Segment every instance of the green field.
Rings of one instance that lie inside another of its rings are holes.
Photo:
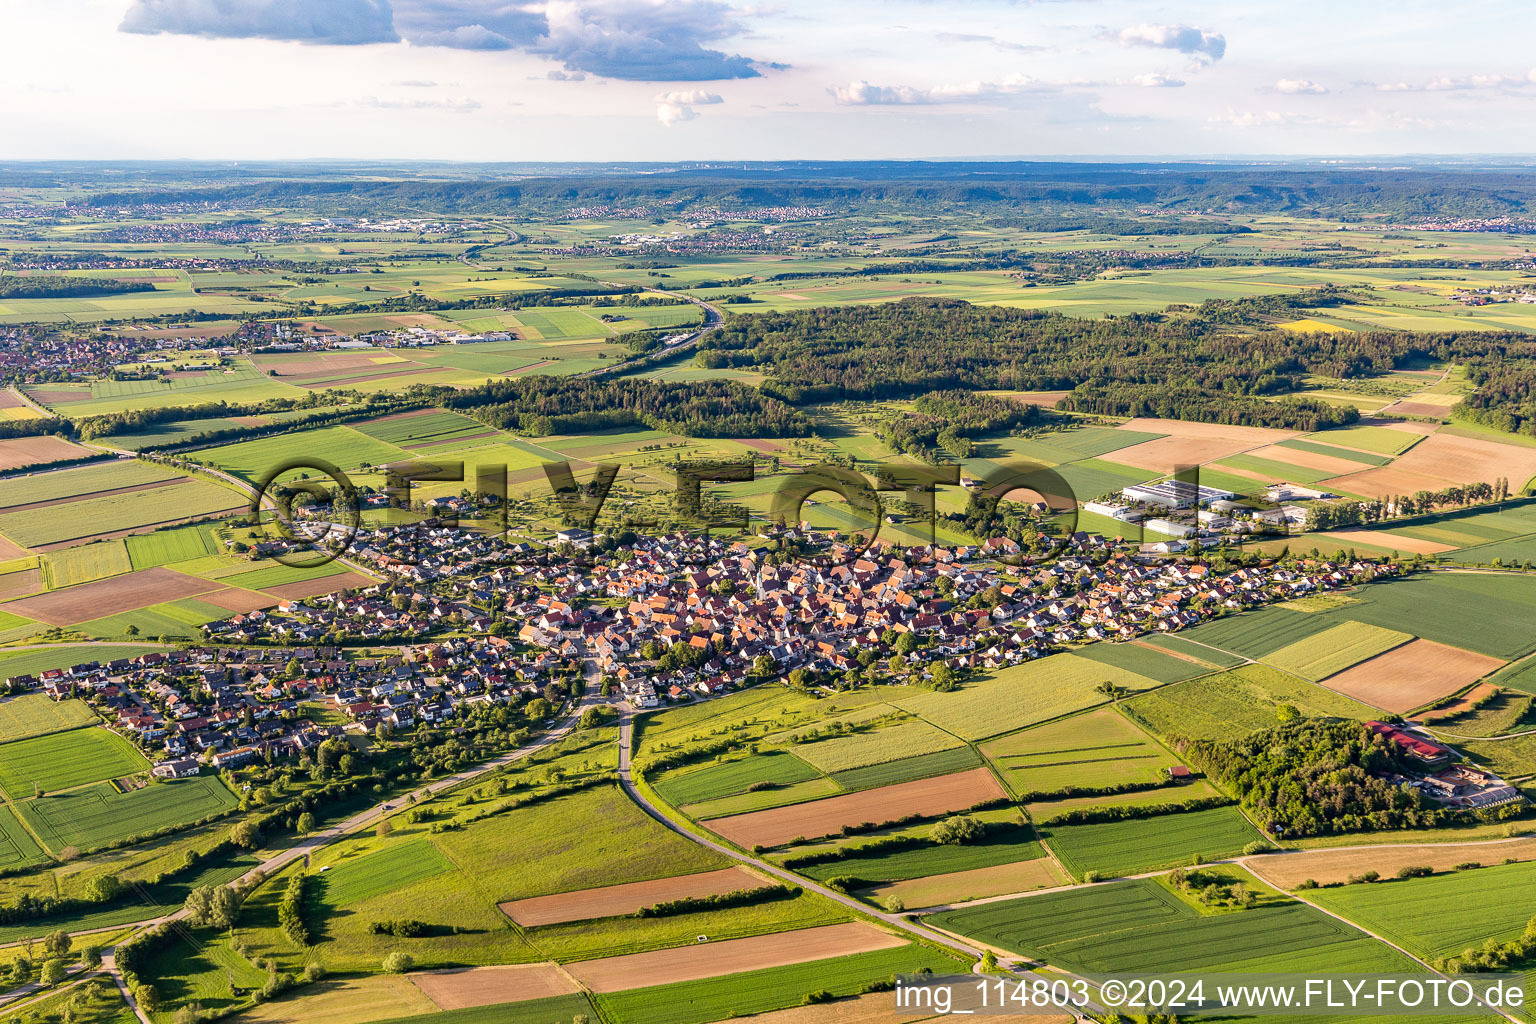
[[[930,845],[865,857],[850,858],[812,866],[799,870],[806,876],[822,881],[839,876],[851,876],[872,883],[896,881],[1038,859],[1046,855],[1030,826],[1017,823],[1017,812],[1010,812],[1015,817],[1015,823],[997,822],[991,824],[983,842],[960,845]]]
[[[84,728],[0,744],[0,786],[13,801],[32,797],[35,788],[47,793],[145,771],[149,764],[132,744],[121,736],[105,728]]]
[[[1389,464],[1393,459],[1385,455],[1367,453],[1301,439],[1291,439],[1278,442],[1276,446],[1294,450],[1329,456],[1359,463],[1370,466],[1381,466]]]
[[[108,845],[149,832],[193,821],[234,808],[237,802],[233,794],[214,775],[156,783],[123,794],[107,781],[17,804],[21,816],[55,853],[69,846],[85,849]]]
[[[1140,643],[1100,643],[1091,644],[1072,653],[1078,657],[1119,668],[1164,683],[1180,682],[1211,671],[1215,666],[1205,666],[1174,656]],[[1194,657],[1199,657],[1198,652],[1191,652]]]
[[[1162,782],[1164,769],[1179,761],[1128,719],[1112,710],[1102,709],[1033,728],[990,741],[980,748],[1014,794],[1053,793],[1067,787],[1095,789]]]
[[[132,570],[133,566],[123,539],[112,539],[54,551],[45,556],[42,564],[44,581],[52,590],[122,574]]]
[[[1264,662],[1313,682],[1318,682],[1361,662],[1413,640],[1411,635],[1361,622],[1345,621],[1315,635],[1286,646],[1266,656]]]
[[[982,760],[970,746],[959,746],[949,749],[832,773],[829,777],[845,790],[851,791],[874,788],[963,771],[981,764]]]
[[[770,751],[738,760],[667,775],[652,783],[657,793],[670,803],[679,806],[722,798],[745,792],[753,783],[769,783],[786,786],[816,778],[818,773],[792,754],[780,751]]]
[[[1400,455],[1421,440],[1423,436],[1412,432],[1381,427],[1361,426],[1356,425],[1332,429],[1307,435],[1306,440],[1319,443],[1360,449],[1382,455]]]
[[[609,1018],[627,1024],[699,1024],[803,1004],[805,995],[822,989],[837,995],[854,995],[870,982],[890,980],[893,975],[914,973],[925,968],[937,974],[963,973],[969,966],[953,954],[917,944],[895,948],[730,975],[726,977],[637,989],[598,996],[596,1001]]]
[[[1334,623],[1317,614],[1309,614],[1276,607],[1267,608],[1226,616],[1182,631],[1180,635],[1186,641],[1201,644],[1247,658],[1262,658],[1282,648],[1328,629]]]
[[[311,568],[278,564],[262,568],[221,577],[220,582],[226,585],[250,590],[254,590],[340,575],[350,571],[346,566],[333,561],[322,566]]]
[[[1536,882],[1536,862],[1527,861],[1402,881],[1351,885],[1315,891],[1316,903],[1424,957],[1445,957],[1455,955],[1470,947],[1481,947],[1487,940],[1507,941],[1520,935],[1535,912],[1529,896]]]
[[[49,507],[44,515],[30,509],[0,514],[0,532],[26,547],[58,543],[241,507],[245,504],[242,496],[230,488],[204,480],[192,480],[184,484],[83,499]]]
[[[409,447],[429,442],[435,447],[440,443],[473,434],[484,433],[492,429],[477,421],[453,412],[435,410],[419,415],[412,415],[360,422],[352,425],[357,431],[386,444]]]
[[[1154,681],[1125,670],[1068,654],[1053,656],[1002,669],[955,692],[923,694],[891,700],[893,704],[961,738],[975,740],[1008,732],[1104,702],[1105,698],[1093,690],[1098,683],[1108,682],[1136,691],[1156,685]]]
[[[328,426],[211,448],[199,451],[198,458],[253,483],[260,483],[278,466],[299,454],[327,461],[344,471],[351,471],[363,464],[381,465],[406,459],[409,455],[402,449],[375,439],[348,426]]]
[[[795,744],[794,751],[797,757],[821,771],[829,774],[899,760],[909,756],[939,752],[964,746],[962,741],[924,721],[908,721],[863,732]]]
[[[125,537],[126,548],[134,570],[166,565],[220,553],[220,548],[209,527],[198,524]]]
[[[84,702],[76,699],[56,701],[42,693],[28,693],[0,701],[0,744],[64,731],[97,722],[96,716]]]
[[[1155,634],[1143,638],[1140,642],[1153,646],[1184,657],[1192,657],[1220,668],[1232,668],[1245,664],[1245,659],[1238,655],[1211,647],[1193,640],[1182,634]]]
[[[1314,909],[1295,902],[1274,903],[1238,912],[1204,916],[1155,880],[1144,879],[1000,902],[932,915],[934,925],[1073,971],[1107,973],[1222,971],[1351,971],[1373,972],[1410,971],[1415,965],[1387,946]]]
[[[1414,634],[1419,637],[1512,661],[1536,649],[1536,635],[1530,628],[1531,615],[1536,614],[1536,576],[1465,573],[1437,573],[1374,584],[1359,590],[1360,603],[1333,615]]]
[[[135,657],[158,648],[141,645],[124,645],[76,644],[24,651],[0,652],[0,679],[29,675],[36,676],[45,671],[98,662],[102,664],[121,659]]]
[[[319,877],[325,903],[338,908],[372,898],[427,878],[431,878],[454,869],[452,865],[428,839],[407,839],[387,846],[383,849],[337,863]]]
[[[1134,697],[1122,705],[1127,712],[1162,737],[1221,739],[1244,732],[1273,727],[1279,722],[1280,706],[1291,705],[1306,715],[1343,717],[1366,721],[1376,718],[1380,712],[1346,697],[1267,666],[1249,665],[1231,671],[1195,679]]]
[[[1105,823],[1044,826],[1040,833],[1062,864],[1079,879],[1091,870],[1108,877],[1189,864],[1196,853],[1208,860],[1239,853],[1246,844],[1263,838],[1235,807],[1220,807],[1204,810]]]
[[[45,862],[48,858],[31,834],[24,827],[11,806],[0,804],[0,870],[10,871]]]
[[[125,459],[74,469],[38,473],[30,476],[6,480],[3,494],[0,498],[0,510],[14,506],[93,494],[108,490],[176,479],[176,473],[136,460]]]
[[[438,1012],[428,1015],[431,1024],[567,1024],[581,1015],[593,1020],[596,1011],[584,992],[517,1002]],[[425,1018],[421,1015],[384,1020],[378,1024],[425,1024]]]

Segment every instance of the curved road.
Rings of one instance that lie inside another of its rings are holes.
[[[624,791],[647,815],[683,838],[799,887],[816,893],[866,917],[874,917],[889,925],[932,943],[937,944],[979,960],[982,954],[981,950],[947,935],[910,921],[901,915],[876,911],[858,900],[737,850],[722,843],[707,839],[681,827],[647,799],[634,784],[631,766],[633,731],[633,713],[627,710],[621,714],[619,742],[619,778]]]
[[[672,298],[681,298],[701,308],[705,314],[705,321],[684,340],[669,348],[655,351],[644,356],[572,375],[574,377],[595,378],[635,370],[638,365],[652,359],[669,359],[676,354],[690,350],[708,333],[720,328],[724,322],[724,315],[717,307],[701,299],[683,293],[648,287],[641,290],[645,293]],[[614,281],[604,283],[614,285]]]

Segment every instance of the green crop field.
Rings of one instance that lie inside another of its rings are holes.
[[[1217,468],[1223,467],[1248,471],[1270,481],[1286,481],[1294,483],[1311,484],[1337,474],[1329,471],[1319,470],[1246,454],[1239,454],[1224,457],[1216,462]]]
[[[1361,622],[1345,621],[1317,634],[1277,650],[1263,658],[1266,663],[1314,682],[1318,682],[1347,668],[1413,640],[1411,635]]]
[[[1150,646],[1138,643],[1110,643],[1100,642],[1091,644],[1074,652],[1077,657],[1116,667],[1164,683],[1179,682],[1212,671],[1215,666],[1207,667],[1163,652]],[[1195,658],[1199,653],[1191,652]]]
[[[934,845],[895,851],[874,856],[850,858],[812,866],[799,871],[804,875],[822,881],[839,876],[851,876],[872,883],[896,881],[1038,859],[1046,855],[1029,825],[999,822],[990,826],[984,841],[960,845]]]
[[[1373,454],[1301,439],[1291,439],[1278,442],[1277,446],[1294,450],[1329,456],[1372,466],[1381,466],[1389,464],[1393,459],[1385,455]]]
[[[409,415],[351,424],[353,428],[371,438],[391,445],[406,446],[431,442],[435,445],[470,434],[483,433],[493,429],[477,421],[453,412],[437,410],[420,415]]]
[[[1525,862],[1436,875],[1432,877],[1316,890],[1316,903],[1424,957],[1449,957],[1490,940],[1503,942],[1520,936],[1534,912],[1529,896],[1536,881],[1536,862]]]
[[[216,776],[203,776],[195,778],[161,782],[121,794],[107,781],[17,804],[20,815],[55,853],[71,845],[84,850],[109,845],[137,835],[197,820],[232,809],[238,800]]]
[[[42,693],[28,693],[0,701],[0,743],[4,743],[68,730],[96,722],[96,716],[84,702],[76,699],[56,701]],[[4,664],[0,662],[0,673],[4,672]]]
[[[34,786],[48,793],[143,771],[148,768],[148,762],[128,740],[105,728],[84,728],[0,744],[0,786],[14,801],[33,796]]]
[[[1183,639],[1249,658],[1261,658],[1281,648],[1326,630],[1335,623],[1315,614],[1307,614],[1275,606],[1224,617],[1180,632]]]
[[[705,820],[808,801],[839,794],[842,790],[833,780],[819,775],[811,779],[774,789],[740,793],[685,805],[682,809],[695,819]],[[872,769],[859,769],[866,772]]]
[[[7,480],[0,501],[0,510],[21,505],[92,494],[107,490],[175,479],[177,474],[142,462],[124,459],[75,469],[38,473],[30,476]]]
[[[1530,628],[1531,617],[1536,614],[1536,576],[1465,573],[1437,573],[1369,585],[1358,590],[1359,603],[1339,612],[1327,614],[1411,633],[1423,638],[1508,660],[1515,660],[1536,648],[1536,635]]]
[[[0,870],[11,871],[47,861],[47,856],[17,817],[15,812],[10,805],[0,805]]]
[[[254,590],[340,575],[350,571],[347,566],[334,562],[311,568],[278,564],[262,568],[221,577],[220,582],[226,585]]]
[[[967,770],[981,764],[982,760],[969,745],[831,773],[830,778],[845,790],[852,791],[875,788]]]
[[[794,748],[795,754],[813,767],[828,774],[897,760],[917,754],[934,753],[964,746],[964,742],[924,721],[909,721],[864,732],[796,744]]]
[[[1093,870],[1104,876],[1118,876],[1156,869],[1189,864],[1196,854],[1211,859],[1238,853],[1249,843],[1263,838],[1235,807],[1218,808],[1105,823],[1046,826],[1040,832],[1063,865],[1080,879]]]
[[[364,463],[379,465],[406,459],[409,454],[402,449],[375,439],[348,426],[328,426],[206,449],[198,452],[198,458],[253,483],[259,483],[280,465],[301,453],[306,457],[323,459],[344,471],[352,471]]]
[[[676,806],[698,803],[743,793],[754,783],[769,783],[784,786],[817,778],[818,773],[792,754],[780,751],[769,751],[742,759],[676,773],[671,773],[652,783],[658,794]]]
[[[204,480],[192,480],[180,485],[137,491],[129,491],[97,498],[89,498],[49,507],[45,515],[26,510],[0,514],[0,532],[26,547],[62,542],[241,507],[246,503],[239,493],[227,487]]]
[[[1218,668],[1230,668],[1245,664],[1245,659],[1240,656],[1199,643],[1181,634],[1156,634],[1145,637],[1141,642],[1183,657],[1192,657]]]
[[[453,870],[453,865],[428,838],[400,840],[380,850],[334,864],[320,878],[324,901],[332,907],[340,907],[370,899],[421,880]]]
[[[1349,698],[1266,666],[1249,665],[1228,672],[1202,677],[1134,697],[1123,705],[1125,710],[1160,736],[1216,739],[1274,726],[1279,723],[1280,706],[1291,705],[1306,715],[1343,717],[1366,721],[1376,718],[1380,712]]]
[[[158,649],[142,645],[122,645],[78,644],[23,651],[0,652],[0,679],[29,675],[36,676],[45,671],[94,662],[105,664],[115,660],[134,657]]]
[[[1073,971],[1111,973],[1248,970],[1411,971],[1415,965],[1389,947],[1315,909],[1293,902],[1273,903],[1238,912],[1203,916],[1156,880],[1143,879],[995,903],[932,915],[934,925]]]
[[[1323,444],[1356,448],[1383,455],[1400,455],[1422,439],[1422,435],[1411,432],[1380,427],[1362,426],[1346,426],[1306,435],[1306,440]]]
[[[124,540],[134,570],[166,565],[220,553],[220,548],[209,527],[202,525],[194,525],[130,536]]]
[[[1124,670],[1067,654],[1050,657],[1003,669],[950,693],[935,692],[894,699],[893,704],[964,739],[975,740],[1022,728],[1103,702],[1105,698],[1093,689],[1105,681],[1136,691],[1156,685],[1154,681]]]
[[[893,975],[915,973],[926,968],[937,974],[965,973],[969,965],[953,954],[913,943],[907,946],[736,974],[727,977],[649,987],[597,996],[597,1002],[609,1018],[627,1024],[700,1024],[803,1004],[805,995],[822,989],[837,995],[854,995],[870,982],[890,980]]]
[[[50,552],[42,561],[44,582],[53,590],[122,574],[132,570],[133,566],[123,539],[111,539]]]
[[[1128,719],[1112,710],[1102,709],[1005,736],[982,745],[980,749],[998,770],[1008,787],[1016,794],[1054,793],[1066,787],[1093,789],[1160,782],[1163,769],[1179,761]]]

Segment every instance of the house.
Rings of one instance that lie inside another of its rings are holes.
[[[201,770],[201,763],[195,758],[188,757],[164,761],[153,766],[152,775],[164,778],[181,778],[198,775]]]

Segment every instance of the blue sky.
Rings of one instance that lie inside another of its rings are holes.
[[[663,0],[66,0],[0,0],[0,156],[7,158],[421,158],[477,160],[605,160],[1109,156],[1531,153],[1536,117],[1536,9],[1524,1],[1147,3],[1142,0],[1066,0],[1007,3]]]

